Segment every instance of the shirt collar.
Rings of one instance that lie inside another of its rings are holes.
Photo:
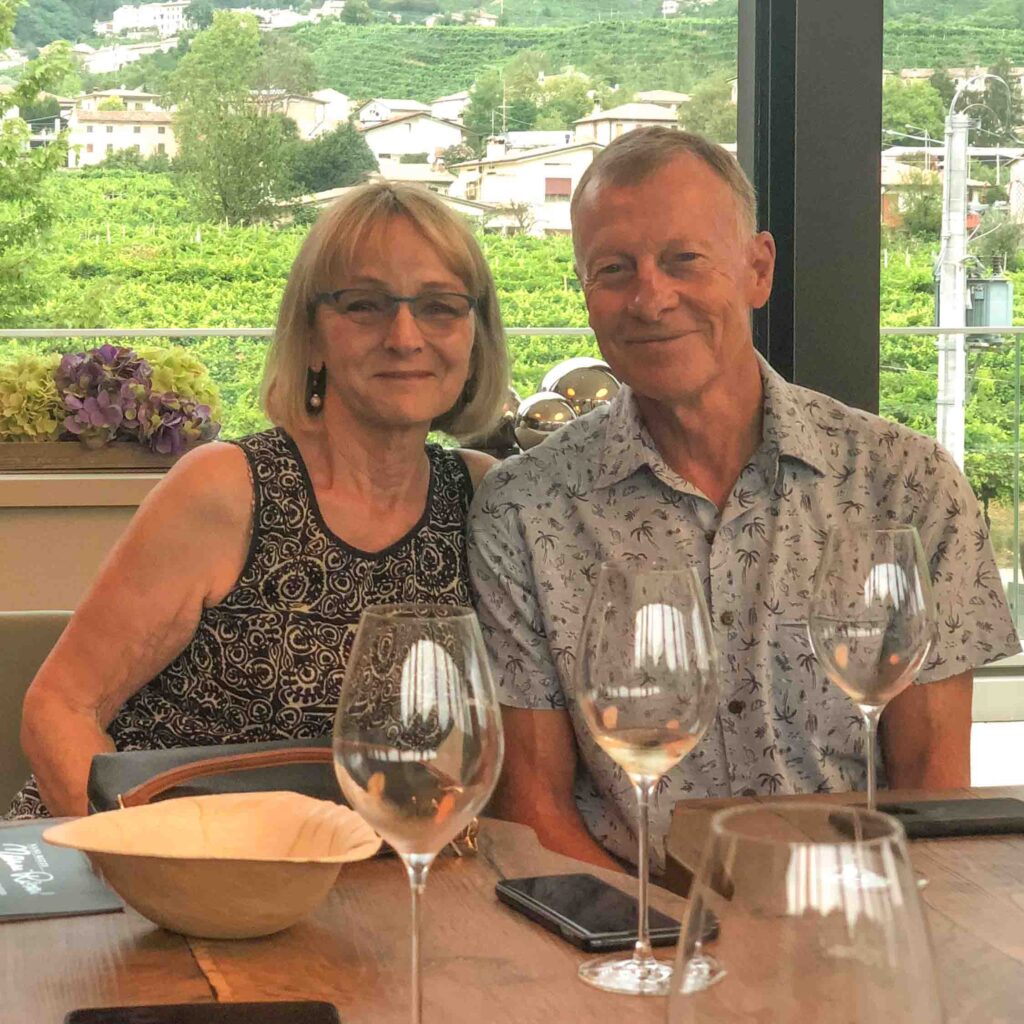
[[[778,456],[797,459],[823,475],[827,470],[827,463],[821,446],[820,429],[813,417],[818,405],[818,396],[785,380],[757,353],[763,388],[763,419],[761,452],[770,451]],[[624,384],[609,406],[600,458],[593,484],[595,488],[606,488],[625,479],[647,465],[660,477],[677,477],[664,461],[644,423],[632,389]]]

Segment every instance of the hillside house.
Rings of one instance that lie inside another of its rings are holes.
[[[439,119],[428,113],[417,112],[398,116],[383,122],[357,125],[377,161],[419,155],[428,163],[437,161],[444,150],[467,141],[474,136],[460,124]]]
[[[397,99],[377,98],[366,102],[356,109],[355,116],[359,123],[365,125],[374,124],[389,121],[402,115],[413,113],[432,113],[429,105],[418,101]]]
[[[650,90],[634,93],[634,99],[637,103],[650,104],[663,107],[677,117],[680,106],[690,101],[690,95],[670,90]]]
[[[529,215],[517,214],[511,227],[526,230],[535,235],[569,233],[569,200],[580,178],[602,146],[593,142],[575,143],[567,146],[509,153],[500,140],[491,139],[485,157],[455,165],[458,178],[449,191],[451,195],[502,210],[515,209]]]
[[[342,94],[327,89],[323,92],[333,93],[340,101],[331,97],[307,96],[288,94],[281,90],[269,90],[253,94],[263,114],[281,114],[294,122],[300,139],[311,140],[332,130],[347,120],[348,99]]]
[[[114,88],[116,89],[99,90],[78,96],[75,104],[80,111],[97,112],[106,100],[115,100],[120,102],[126,111],[161,111],[160,98],[158,94],[137,90]]]
[[[596,142],[603,146],[629,131],[639,127],[654,125],[677,128],[678,124],[676,116],[664,107],[656,104],[633,102],[614,107],[606,111],[598,111],[575,122],[575,142]]]
[[[173,130],[173,113],[162,110],[90,110],[77,107],[72,113],[68,123],[68,137],[69,143],[68,166],[73,168],[101,163],[108,155],[120,150],[134,150],[144,157],[163,154],[172,159],[178,152]]]
[[[463,113],[469,103],[470,97],[468,91],[461,91],[456,93],[433,100],[430,105],[430,113],[434,116],[443,120],[461,122]]]
[[[108,22],[94,22],[94,34],[101,35],[135,36],[153,34],[162,39],[177,35],[189,27],[187,12],[191,0],[170,0],[170,2],[135,5],[125,5],[117,8]]]
[[[418,185],[438,194],[447,194],[457,177],[440,166],[427,163],[405,163],[389,159],[381,159],[379,163],[378,173],[369,175],[371,179],[385,180],[396,183]]]

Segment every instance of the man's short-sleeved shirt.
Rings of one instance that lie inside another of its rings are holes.
[[[1020,651],[982,514],[966,480],[939,444],[908,429],[786,382],[761,360],[764,394],[762,440],[722,510],[668,467],[652,441],[628,386],[609,404],[567,425],[546,442],[493,468],[477,491],[470,517],[470,564],[480,617],[505,706],[569,710],[581,756],[574,795],[586,825],[599,842],[620,857],[636,861],[635,797],[626,774],[592,741],[574,698],[576,646],[598,564],[607,559],[665,560],[695,567],[703,579],[720,658],[723,689],[717,718],[696,749],[660,781],[650,809],[654,866],[660,865],[672,806],[685,797],[844,791],[866,786],[865,738],[859,709],[819,670],[806,630],[808,604],[823,543],[832,527],[916,525],[932,571],[939,638],[917,682],[942,680]]]

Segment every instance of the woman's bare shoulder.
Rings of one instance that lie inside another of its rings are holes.
[[[478,487],[483,478],[492,467],[497,464],[497,459],[490,455],[474,449],[459,448],[457,451],[469,471],[474,490]]]
[[[241,448],[231,443],[213,441],[196,447],[181,457],[151,494],[150,499],[166,504],[180,505],[190,511],[190,518],[195,517],[237,520],[248,517],[251,508],[252,486],[247,459]]]

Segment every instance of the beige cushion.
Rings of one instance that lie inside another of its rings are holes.
[[[71,615],[70,611],[18,611],[0,613],[0,814],[6,812],[10,800],[28,778],[29,768],[21,749],[19,737],[23,698],[34,676],[65,627]]]

